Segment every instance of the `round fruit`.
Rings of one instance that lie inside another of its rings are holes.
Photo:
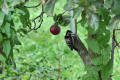
[[[0,34],[0,44],[3,40],[3,37],[1,33]]]
[[[56,35],[60,33],[60,27],[57,25],[52,25],[50,28],[50,32],[54,35]]]

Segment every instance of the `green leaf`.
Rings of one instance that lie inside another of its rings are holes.
[[[55,4],[56,0],[48,0],[47,3],[44,4],[44,11],[48,16],[52,16],[54,11]]]
[[[11,38],[15,45],[21,45],[20,41],[19,40],[15,31],[16,30],[11,29]]]
[[[64,7],[64,10],[70,10],[71,9],[73,4],[72,3],[73,0],[67,0],[67,2]]]
[[[92,27],[88,26],[87,29],[89,34],[91,35],[96,34],[96,32]]]
[[[97,41],[98,40],[96,40],[92,38],[88,38],[86,41],[88,45],[88,46],[94,53],[98,53],[99,55],[99,45]]]
[[[0,52],[0,61],[5,62],[6,58],[5,60],[5,57],[2,56]]]
[[[82,80],[99,80],[99,77],[98,72],[92,69],[93,70],[89,70],[92,72],[85,74],[82,78]]]
[[[62,16],[62,18],[59,22],[60,25],[63,26],[68,26],[70,22],[70,16],[66,15]]]
[[[110,22],[108,26],[107,27],[108,30],[112,30],[119,26],[119,20],[113,21],[115,20],[110,20]]]
[[[73,17],[76,19],[79,17],[81,12],[82,12],[82,8],[80,7],[78,7],[74,9],[73,12]]]
[[[119,11],[120,7],[120,0],[114,0],[114,5],[112,7],[112,12],[116,15],[120,15],[120,9]]]
[[[82,27],[85,27],[85,25],[87,22],[86,16],[86,12],[82,11],[81,17],[83,18],[78,22],[80,23]]]
[[[98,9],[99,16],[100,14],[102,16],[102,20],[104,20],[104,25],[108,25],[111,18],[109,14],[109,10],[104,8],[99,8],[101,9]]]
[[[21,43],[17,37],[16,36],[15,40],[14,40],[16,45],[21,45]]]
[[[0,9],[1,9],[3,2],[3,0],[0,0]]]
[[[2,25],[4,20],[5,15],[1,10],[0,12],[0,27]]]
[[[107,80],[108,77],[112,74],[113,70],[113,63],[111,59],[108,63],[108,64],[105,65],[102,69],[102,80]]]
[[[96,56],[92,57],[92,60],[93,64],[98,65],[106,65],[110,59],[110,52],[111,48],[110,47],[106,47],[100,50],[100,56]]]
[[[5,25],[1,27],[2,32],[6,34],[8,37],[9,39],[11,35],[10,30],[10,25],[11,24],[7,23]]]
[[[20,8],[19,6],[17,10],[20,15],[20,20],[23,25],[24,28],[28,26],[31,27],[31,23],[29,17],[30,19],[30,14],[27,8],[23,7],[23,6],[22,4]]]
[[[108,46],[108,43],[110,39],[110,31],[108,30],[106,30],[101,33],[99,33],[95,36],[97,36],[97,40],[99,44],[99,46],[104,47],[105,48],[107,44]]]
[[[11,49],[10,40],[4,40],[3,43],[3,52],[6,54],[7,58],[10,53]]]
[[[104,0],[104,7],[108,9],[109,8],[111,8],[113,1],[114,0]]]
[[[82,7],[88,7],[90,4],[89,0],[76,0],[78,1],[74,0],[74,2],[77,2],[75,3]]]
[[[22,28],[18,30],[22,32],[25,34],[29,33],[28,32],[26,29]]]

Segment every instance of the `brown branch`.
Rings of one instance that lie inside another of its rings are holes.
[[[112,44],[111,57],[112,62],[114,65],[114,50],[117,45],[118,45],[116,40],[115,37],[115,33],[116,29],[114,29],[113,32],[112,40]],[[112,80],[112,75],[110,75],[110,77],[106,80]]]
[[[43,20],[44,11],[43,10],[43,4],[42,6],[42,12],[39,14],[41,15],[39,15],[32,20],[33,24],[34,22],[34,27],[32,28],[28,26],[30,30],[30,31],[27,32],[33,31],[31,30],[36,30],[40,28],[42,24]],[[39,17],[39,26],[36,26],[36,21]]]
[[[87,64],[92,64],[92,61],[90,57],[86,48],[80,39],[77,34],[73,34],[72,31],[68,30],[65,36],[65,39],[67,44],[72,51],[73,49],[77,51],[79,55],[82,59],[85,66],[89,65]]]
[[[115,43],[115,28],[113,31],[112,44],[111,58],[112,62],[114,62],[114,50],[116,46]]]

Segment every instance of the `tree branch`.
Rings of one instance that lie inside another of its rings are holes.
[[[70,48],[72,51],[73,49],[77,51],[79,55],[82,59],[84,63],[85,66],[89,65],[87,64],[92,64],[92,61],[90,57],[86,48],[80,39],[77,34],[72,33],[72,31],[68,30],[65,36],[65,39],[67,44]]]

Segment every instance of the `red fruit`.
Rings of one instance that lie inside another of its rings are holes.
[[[54,35],[56,35],[60,33],[60,27],[57,25],[52,25],[50,28],[50,32]]]

